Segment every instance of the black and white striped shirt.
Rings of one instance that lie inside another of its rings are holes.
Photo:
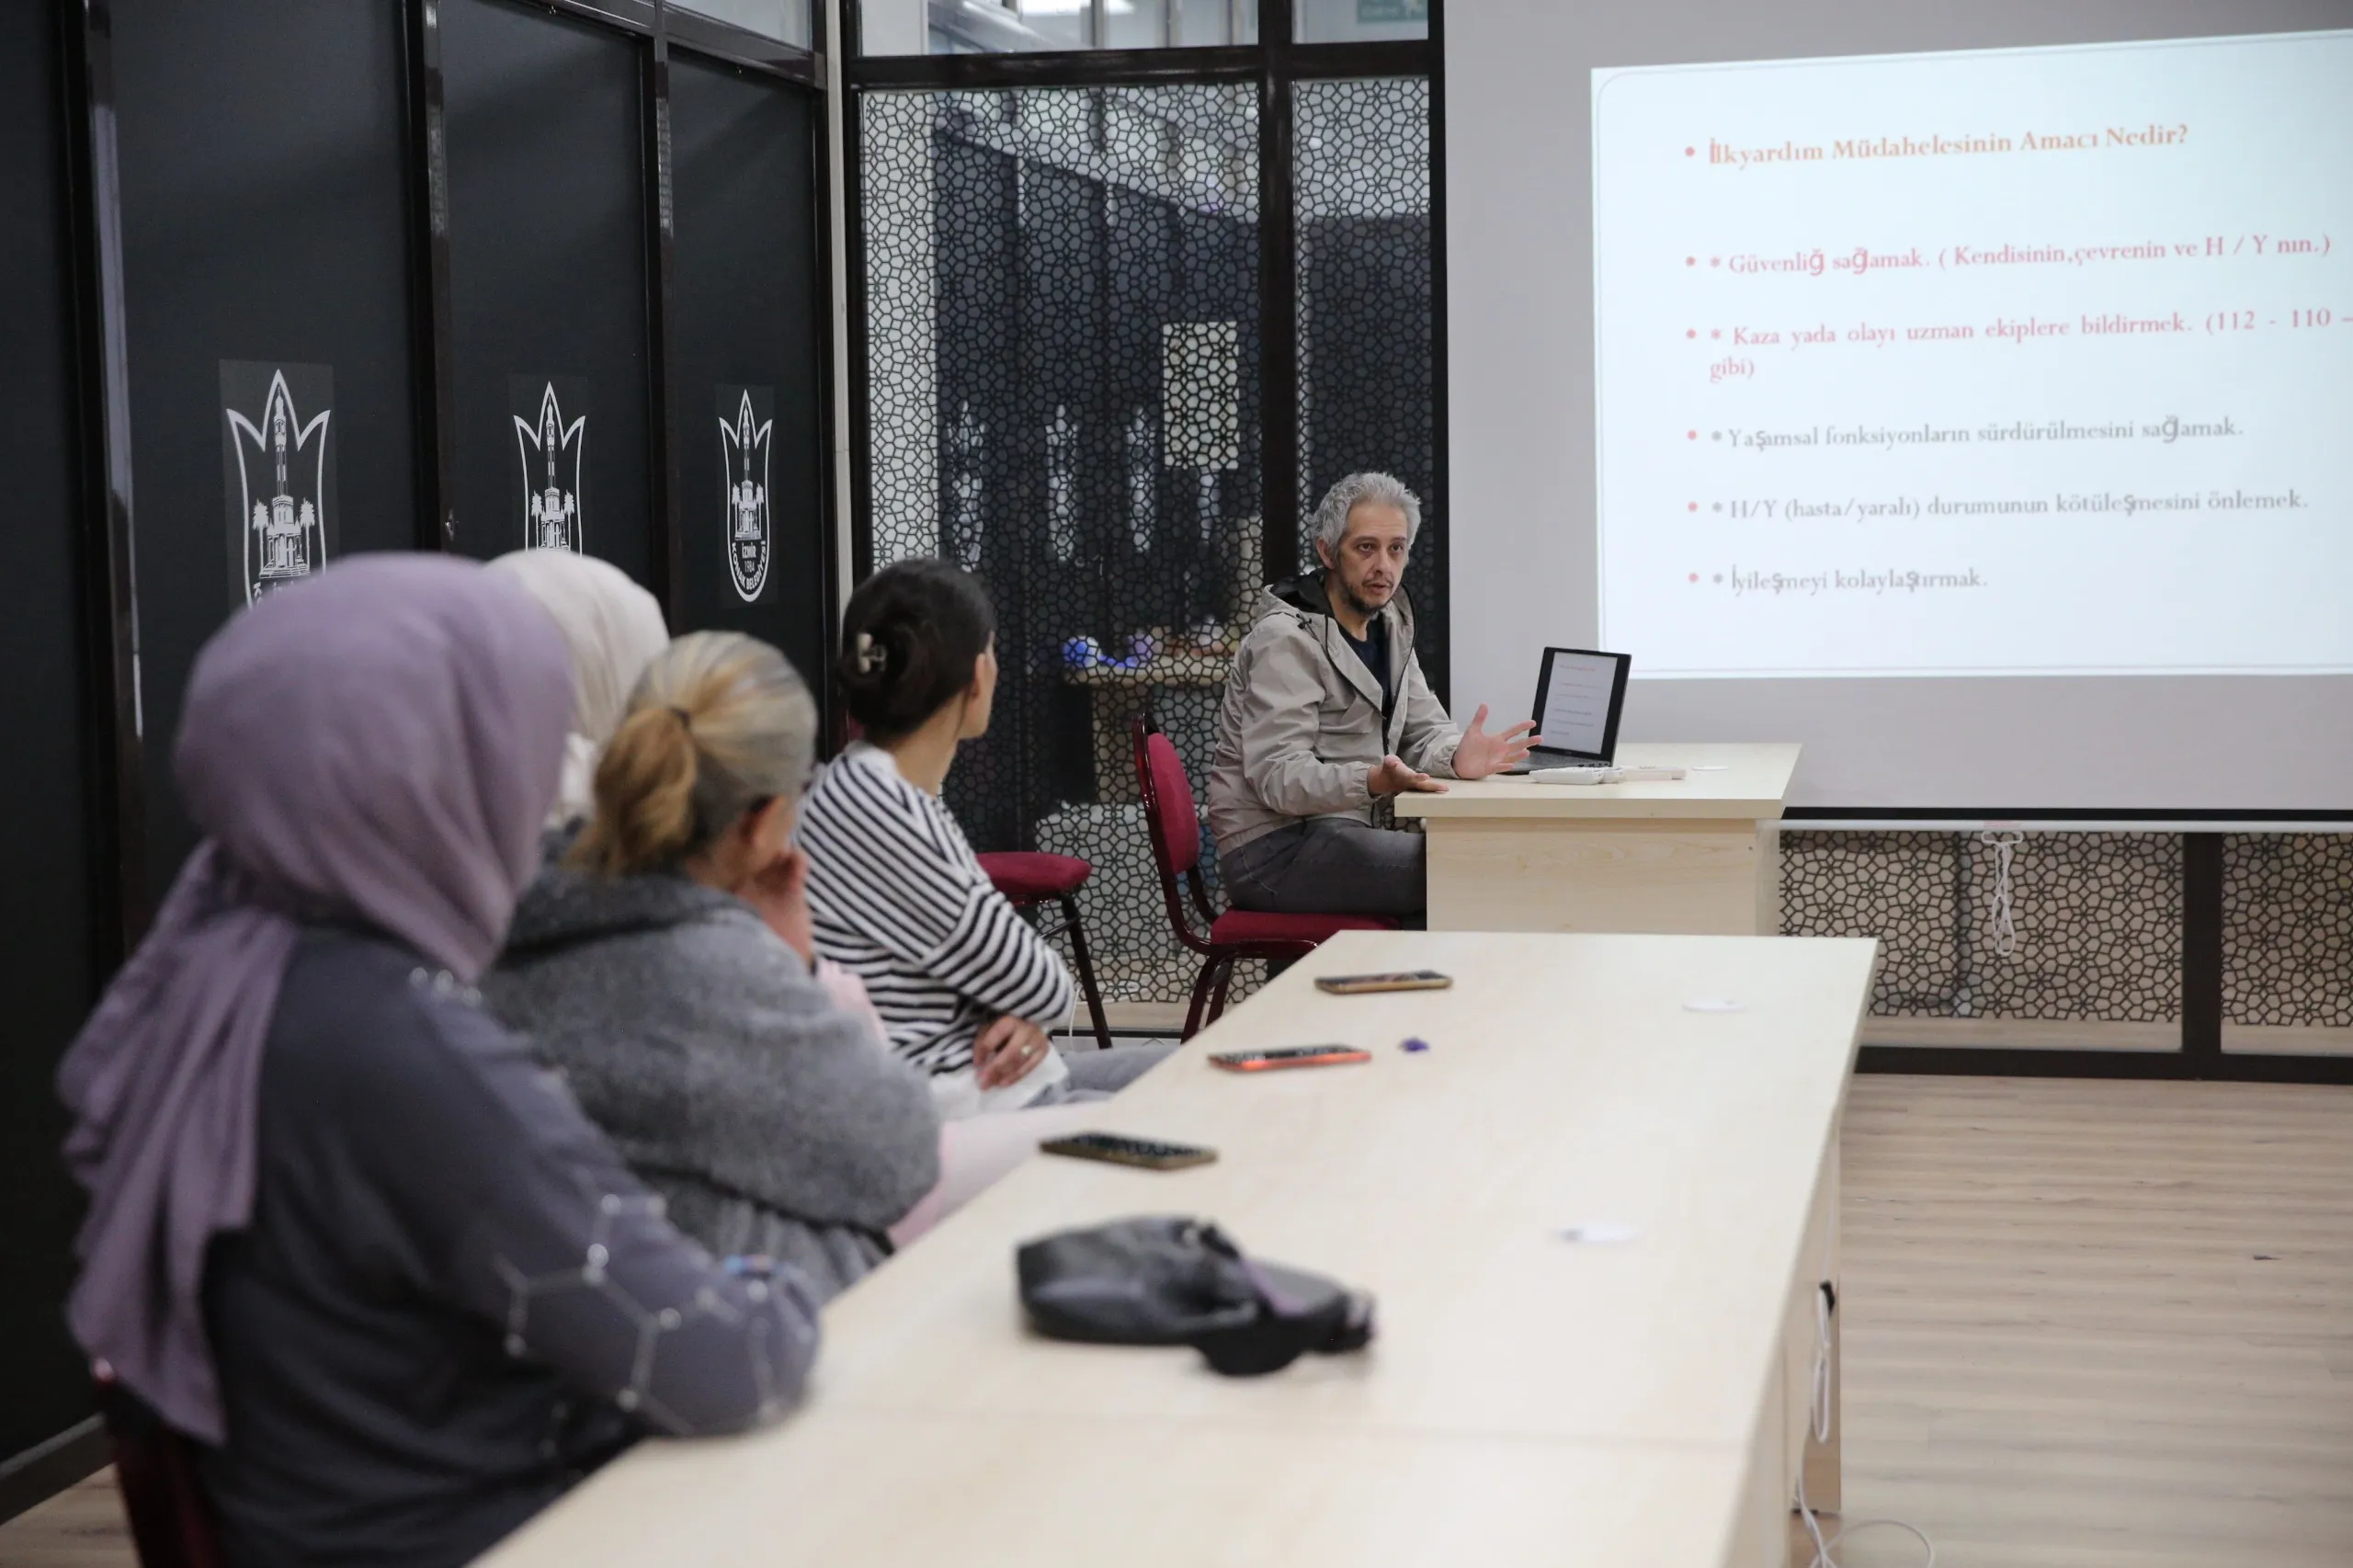
[[[824,769],[804,801],[796,836],[810,859],[807,892],[818,951],[860,978],[884,1022],[893,1051],[918,1068],[941,1078],[972,1079],[972,1047],[978,1032],[998,1016],[1017,1016],[1048,1029],[1065,1019],[1073,1006],[1073,980],[1059,957],[992,884],[944,803],[904,779],[890,755],[861,742]],[[1057,1055],[1013,1086],[1017,1104],[1067,1074]]]

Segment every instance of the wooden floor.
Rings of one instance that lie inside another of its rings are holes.
[[[1844,1140],[1847,1496],[1849,1517],[1893,1514],[1930,1531],[1941,1568],[2021,1564],[2147,1568],[2353,1565],[2353,1089],[2257,1085],[1873,1077],[1858,1082]],[[1847,1568],[1918,1563],[1919,1546],[1897,1531],[1870,1531],[1841,1555]]]
[[[1850,1519],[1893,1514],[1935,1537],[1939,1568],[2341,1568],[2353,1563],[2353,1089],[1869,1076],[1855,1086],[1845,1141],[1847,1494]],[[112,1485],[102,1476],[0,1529],[0,1563],[11,1568],[131,1568]],[[1921,1562],[1919,1545],[1898,1531],[1869,1530],[1838,1553],[1845,1568],[1894,1568]]]
[[[131,1544],[110,1469],[0,1527],[0,1568],[135,1568],[136,1559]]]

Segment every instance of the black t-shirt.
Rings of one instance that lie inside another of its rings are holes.
[[[1359,639],[1347,633],[1344,625],[1335,620],[1341,635],[1376,681],[1381,692],[1381,708],[1385,718],[1393,701],[1389,648],[1389,633],[1385,617],[1377,613],[1369,620],[1366,638]]]

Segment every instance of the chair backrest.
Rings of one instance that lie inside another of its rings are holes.
[[[1172,742],[1147,717],[1140,715],[1131,720],[1132,752],[1140,795],[1156,868],[1174,933],[1184,945],[1198,950],[1208,950],[1188,919],[1180,883],[1189,880],[1193,902],[1205,926],[1211,918],[1199,876],[1200,830],[1188,779]]]
[[[1148,810],[1155,815],[1173,870],[1181,873],[1197,871],[1200,859],[1200,834],[1198,812],[1183,764],[1166,733],[1154,731],[1146,734],[1146,760],[1151,778],[1151,793],[1146,798]]]
[[[108,1436],[127,1517],[142,1568],[225,1568],[210,1503],[197,1471],[193,1445],[109,1376],[101,1374],[96,1391]]]

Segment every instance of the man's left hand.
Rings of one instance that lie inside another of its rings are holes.
[[[1463,733],[1452,758],[1452,770],[1458,779],[1470,780],[1484,778],[1524,760],[1534,744],[1540,744],[1541,737],[1529,733],[1535,728],[1532,721],[1523,721],[1492,736],[1483,730],[1489,710],[1483,704],[1479,707]]]

